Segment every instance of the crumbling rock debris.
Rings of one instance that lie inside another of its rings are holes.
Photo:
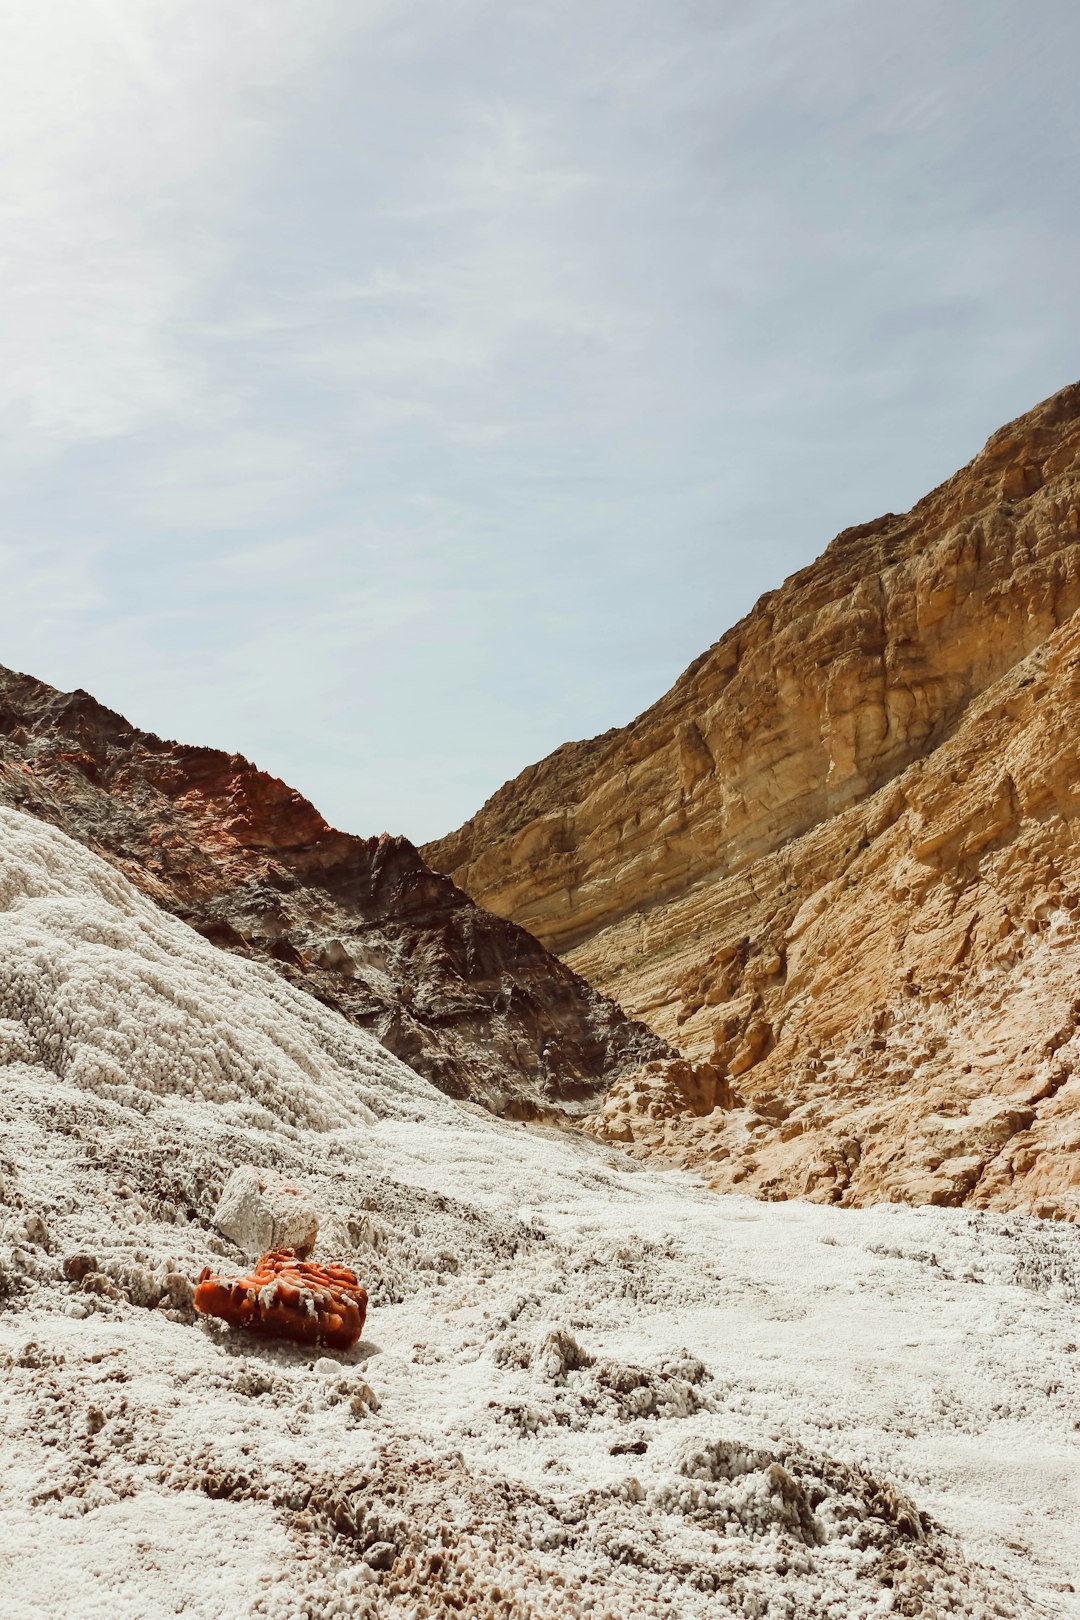
[[[318,1214],[311,1196],[285,1177],[272,1170],[249,1165],[240,1165],[232,1172],[225,1185],[213,1217],[215,1225],[251,1258],[278,1250],[289,1250],[304,1259],[311,1255],[318,1233]]]
[[[498,1368],[531,1369],[534,1380],[532,1399],[489,1404],[500,1411],[500,1418],[519,1433],[532,1434],[551,1423],[574,1429],[586,1427],[599,1417],[625,1422],[687,1416],[712,1406],[712,1399],[701,1387],[712,1380],[703,1362],[686,1351],[664,1358],[657,1367],[647,1367],[592,1355],[567,1330],[554,1326],[535,1346],[512,1331],[497,1339],[492,1347],[492,1359]]]
[[[721,1068],[710,1062],[697,1063],[681,1060],[654,1060],[620,1079],[610,1087],[598,1111],[582,1122],[583,1130],[612,1142],[631,1143],[641,1134],[661,1128],[664,1121],[678,1121],[688,1117],[705,1118],[717,1111],[722,1114],[741,1107],[742,1101]]]
[[[349,1349],[362,1335],[368,1297],[353,1271],[343,1266],[321,1265],[299,1259],[291,1250],[275,1250],[264,1255],[250,1275],[238,1278],[219,1277],[207,1266],[200,1275],[194,1293],[194,1310],[223,1319],[230,1325],[263,1335],[339,1349]]]
[[[860,1468],[794,1444],[775,1451],[720,1439],[701,1444],[692,1442],[685,1446],[679,1463],[679,1474],[695,1483],[680,1503],[680,1510],[700,1523],[723,1522],[734,1512],[752,1534],[764,1524],[781,1524],[789,1535],[809,1546],[824,1545],[845,1533],[861,1549],[881,1552],[897,1543],[925,1544],[936,1526],[903,1491]]]

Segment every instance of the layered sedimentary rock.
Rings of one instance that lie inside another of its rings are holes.
[[[974,461],[911,510],[841,534],[816,563],[792,577],[692,666],[660,702],[625,729],[563,749],[499,791],[469,824],[424,852],[483,903],[526,924],[584,974],[704,1066],[691,1084],[662,1063],[616,1082],[593,1128],[629,1146],[707,1168],[717,1184],[777,1197],[801,1195],[844,1202],[897,1198],[1080,1214],[1080,837],[1080,386],[1072,386],[994,435]]]
[[[357,838],[334,829],[297,793],[237,755],[173,743],[137,729],[82,691],[64,694],[27,676],[0,669],[0,802],[50,821],[106,857],[149,896],[222,947],[264,962],[378,1037],[386,1047],[446,1092],[512,1114],[571,1112],[590,1106],[606,1082],[669,1049],[652,1031],[634,1023],[520,928],[481,909],[447,878],[432,871],[404,837]]]

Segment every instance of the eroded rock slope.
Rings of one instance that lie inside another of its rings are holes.
[[[718,1186],[851,1203],[882,1198],[1023,1208],[1073,1218],[1080,1212],[1080,944],[1080,848],[1076,819],[1080,779],[1080,384],[1065,390],[997,433],[968,466],[906,513],[847,531],[703,655],[660,702],[625,729],[560,750],[499,791],[469,824],[424,852],[483,903],[520,921],[705,1068],[653,1066],[616,1084],[595,1127],[630,1146],[707,1168]]]
[[[512,1113],[581,1109],[615,1076],[668,1049],[652,1032],[631,1021],[520,928],[481,909],[447,878],[432,871],[404,837],[359,838],[334,830],[302,796],[237,755],[169,742],[133,727],[84,692],[62,693],[32,678],[0,668],[0,802],[54,823],[105,856],[150,897],[226,949],[272,964],[282,975],[378,1036],[383,1045],[449,1094]]]

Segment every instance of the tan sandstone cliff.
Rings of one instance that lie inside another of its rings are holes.
[[[1000,430],[970,464],[911,509],[844,533],[696,661],[664,698],[627,728],[563,748],[500,790],[466,826],[423,852],[482,904],[527,926],[594,983],[677,1045],[693,1063],[651,1065],[616,1082],[592,1128],[638,1151],[701,1167],[723,1188],[852,1202],[889,1198],[1021,1208],[1074,1218],[1080,1210],[1080,384]]]

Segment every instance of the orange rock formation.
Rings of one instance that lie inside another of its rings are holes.
[[[345,1350],[358,1341],[364,1328],[368,1295],[350,1268],[300,1260],[293,1250],[281,1249],[265,1253],[249,1276],[237,1278],[219,1277],[207,1266],[199,1276],[193,1302],[196,1310],[257,1334]]]
[[[664,698],[627,728],[563,748],[500,790],[466,826],[423,852],[483,904],[524,924],[705,1070],[692,1084],[659,1061],[617,1079],[589,1128],[644,1153],[703,1168],[718,1187],[854,1203],[880,1198],[1018,1208],[1074,1218],[1080,1210],[1080,386],[1074,385],[994,435],[977,458],[912,509],[845,532],[696,661]],[[703,1105],[718,1075],[738,1096]]]

